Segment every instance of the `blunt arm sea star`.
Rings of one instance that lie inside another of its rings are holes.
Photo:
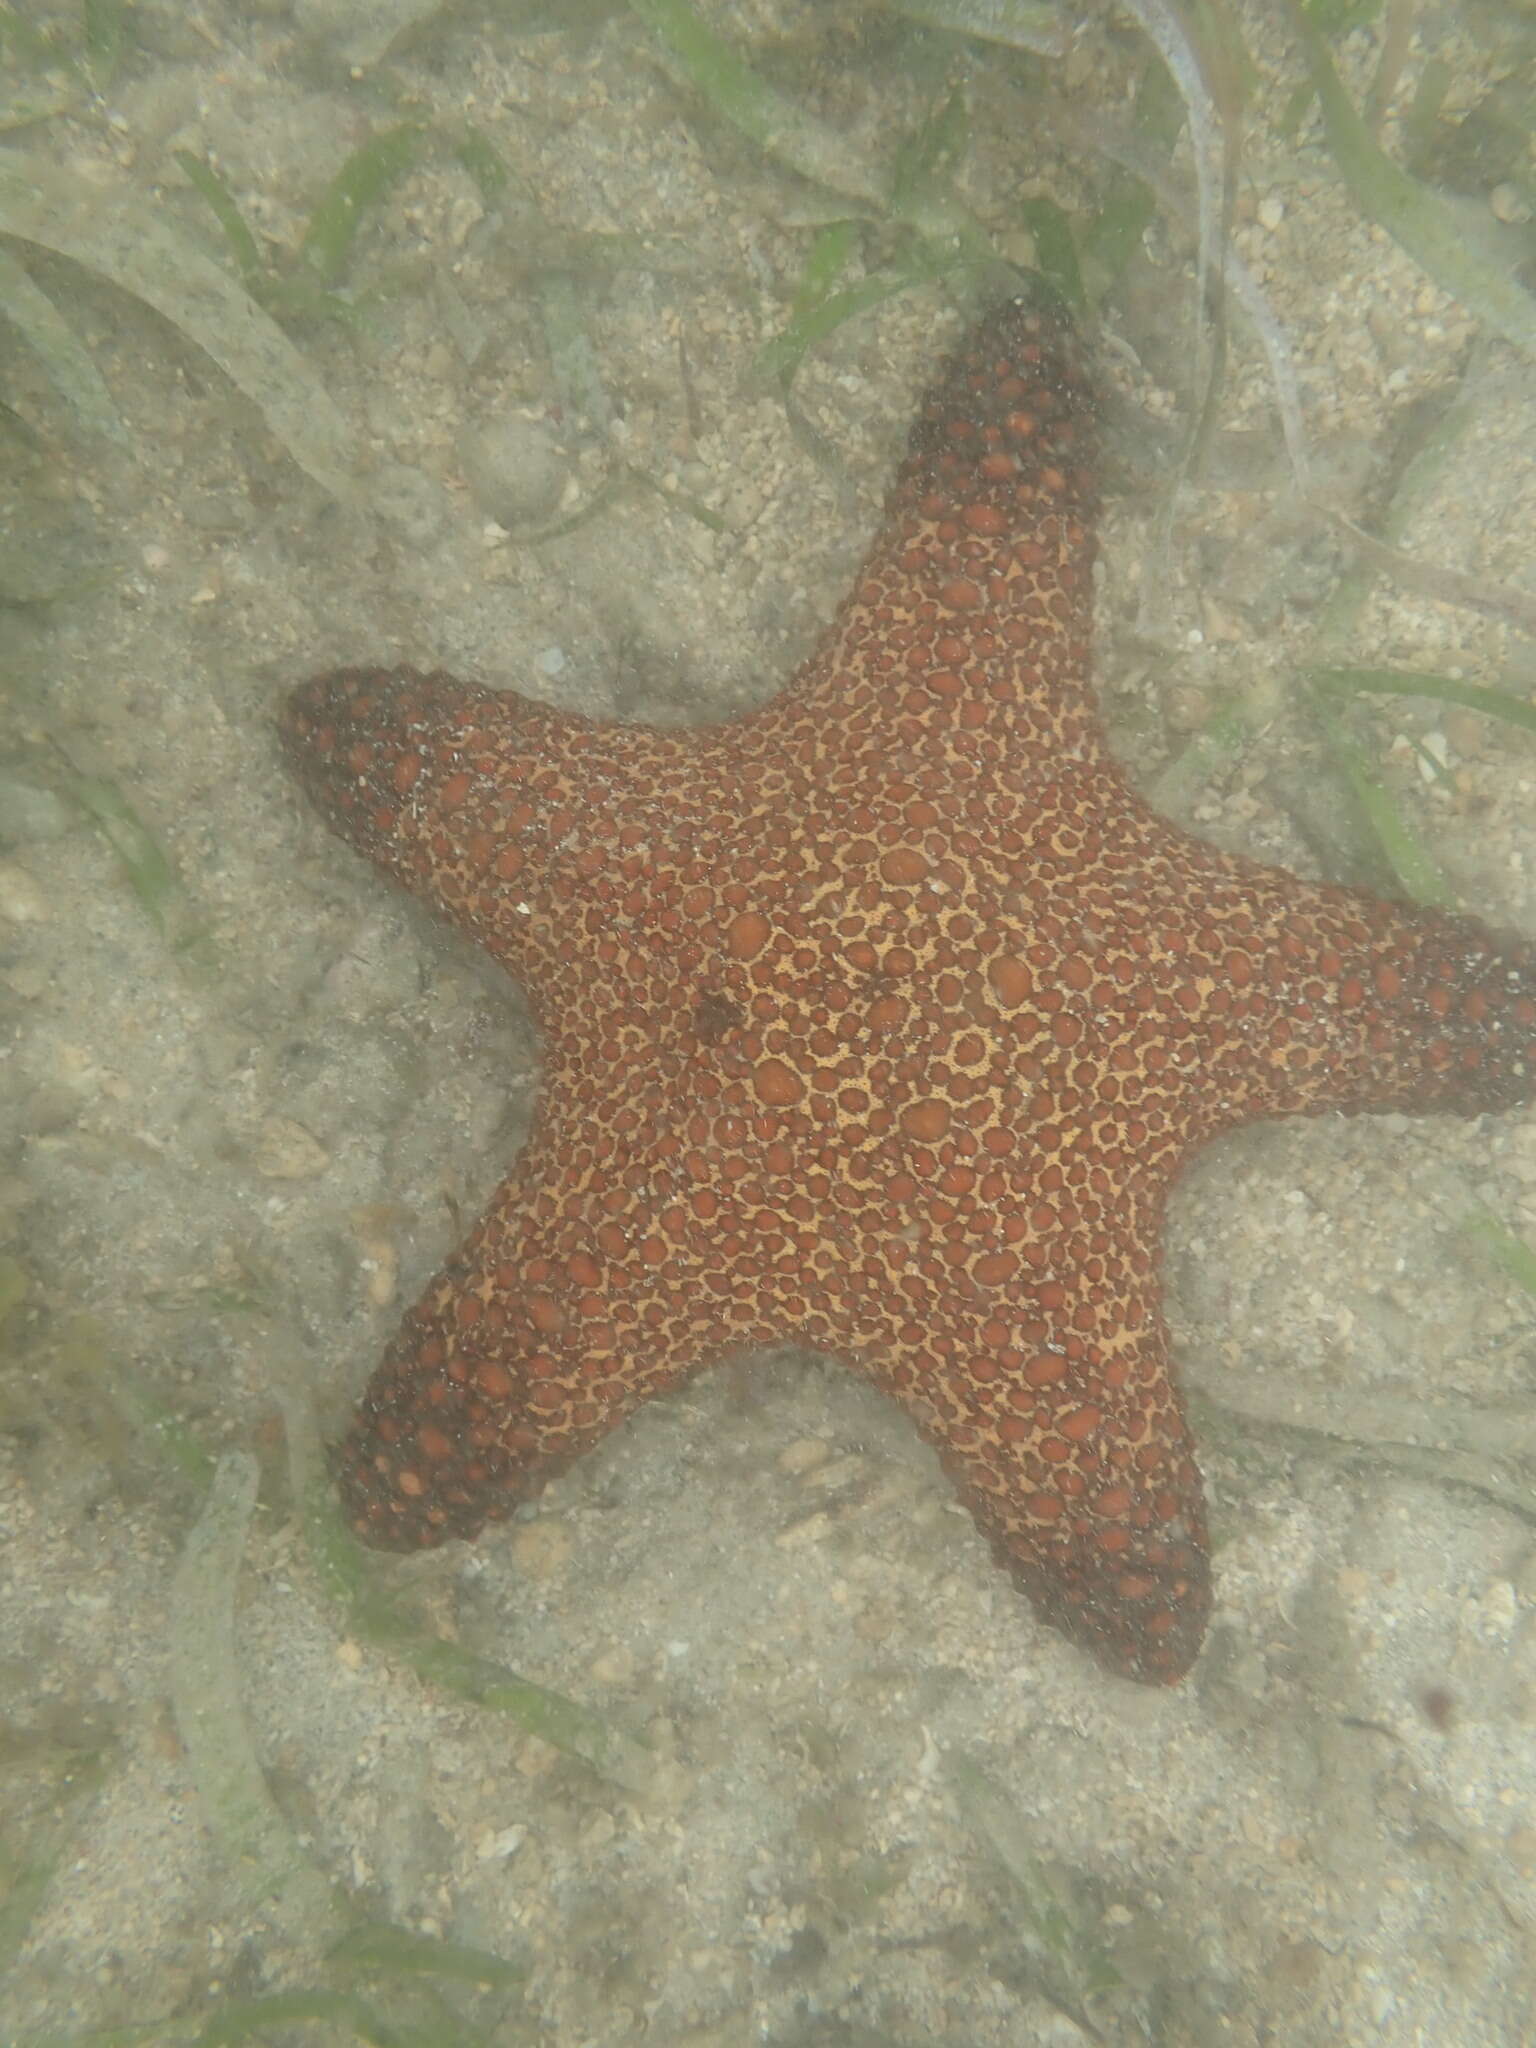
[[[1530,1099],[1536,1038],[1533,954],[1470,921],[1387,903],[1214,851],[1155,816],[1105,750],[1088,680],[1095,489],[1092,396],[1074,337],[1057,317],[1015,301],[980,322],[927,395],[871,553],[821,644],[780,696],[730,725],[671,732],[594,722],[440,674],[345,669],[303,686],[287,702],[282,732],[295,772],[335,831],[491,952],[528,991],[544,1056],[538,1111],[522,1160],[394,1337],[337,1457],[346,1512],[368,1541],[403,1549],[476,1534],[654,1394],[728,1353],[796,1336],[846,1361],[892,1395],[937,1446],[976,1518],[1041,1614],[1126,1676],[1169,1681],[1188,1670],[1205,1632],[1211,1592],[1200,1481],[1169,1361],[1157,1276],[1166,1192],[1193,1147],[1251,1118],[1357,1110],[1494,1111]]]

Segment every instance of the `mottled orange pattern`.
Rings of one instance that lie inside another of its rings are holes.
[[[1166,1190],[1195,1145],[1247,1119],[1318,1111],[1502,1109],[1530,1098],[1536,1041],[1533,952],[1465,921],[1306,882],[1205,847],[1150,813],[1105,752],[1087,678],[1094,512],[1093,400],[1072,335],[1052,316],[1014,302],[991,312],[948,363],[925,401],[871,554],[815,655],[767,708],[724,726],[674,732],[596,723],[442,675],[348,670],[308,683],[287,702],[282,731],[295,770],[334,830],[490,950],[526,988],[541,1034],[545,1073],[532,1137],[484,1218],[405,1319],[336,1459],[351,1524],[370,1542],[401,1549],[475,1535],[649,1397],[726,1354],[794,1336],[837,1355],[895,1398],[940,1451],[964,1498],[1041,1615],[1127,1677],[1177,1680],[1198,1653],[1211,1600],[1200,1482],[1168,1356],[1157,1274]]]

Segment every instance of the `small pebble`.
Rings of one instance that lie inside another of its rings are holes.
[[[512,1555],[518,1568],[530,1577],[543,1579],[552,1577],[564,1568],[571,1554],[571,1537],[565,1525],[552,1517],[543,1517],[514,1528],[510,1541]]]
[[[801,1475],[825,1462],[829,1455],[828,1446],[816,1438],[802,1438],[786,1446],[778,1455],[776,1462],[781,1471],[791,1475]]]
[[[514,415],[463,429],[458,440],[458,452],[465,479],[478,510],[508,532],[550,518],[560,506],[570,472],[569,460],[547,429],[534,420]]]
[[[476,1852],[478,1860],[484,1862],[509,1859],[520,1848],[527,1835],[527,1825],[516,1823],[485,1836],[478,1844]]]
[[[589,1675],[597,1683],[609,1685],[627,1685],[632,1681],[635,1671],[634,1653],[626,1646],[619,1646],[595,1657],[589,1667]]]
[[[13,862],[0,862],[0,915],[15,923],[37,923],[46,919],[48,908],[47,898],[38,882],[26,869]]]
[[[325,1171],[330,1162],[330,1154],[304,1126],[289,1118],[271,1117],[264,1121],[256,1143],[254,1161],[257,1172],[265,1178],[285,1180],[302,1180],[316,1177]]]

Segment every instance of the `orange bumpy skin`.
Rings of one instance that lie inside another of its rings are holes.
[[[1166,1190],[1195,1145],[1248,1119],[1334,1110],[1500,1110],[1531,1098],[1536,1057],[1536,958],[1474,923],[1307,882],[1210,849],[1155,817],[1105,753],[1087,676],[1095,500],[1091,393],[1071,334],[1051,315],[1011,302],[982,320],[927,394],[868,561],[814,656],[768,707],[724,726],[669,732],[594,722],[439,674],[343,670],[293,693],[281,729],[294,770],[335,831],[487,948],[526,987],[543,1041],[543,1087],[529,1145],[483,1218],[403,1322],[336,1457],[347,1515],[365,1540],[399,1550],[477,1534],[652,1395],[728,1353],[795,1336],[838,1356],[892,1395],[940,1450],[964,1498],[1041,1616],[1128,1678],[1176,1681],[1198,1654],[1211,1603],[1202,1492],[1160,1315],[1158,1265]]]

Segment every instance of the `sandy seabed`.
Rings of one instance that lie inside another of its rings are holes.
[[[9,242],[87,345],[127,426],[122,448],[79,434],[19,340],[0,325],[0,392],[43,432],[0,479],[14,562],[56,601],[1,611],[0,980],[8,1046],[3,1197],[11,1242],[0,1432],[2,1835],[45,1880],[0,1987],[0,2040],[26,2042],[145,2020],[206,2021],[236,1997],[327,1982],[321,1928],[251,1902],[206,1816],[171,1701],[178,1567],[204,1503],[131,1415],[173,1414],[207,1451],[255,1450],[263,1484],[237,1587],[237,1695],[269,1788],[307,1854],[364,1912],[525,1967],[516,1997],[455,1987],[465,2041],[618,2044],[1361,2043],[1499,2048],[1526,2039],[1536,1990],[1536,1553],[1531,1534],[1532,1309],[1461,1227],[1480,1203],[1527,1236],[1536,1226],[1536,1123],[1385,1118],[1252,1129],[1201,1158],[1171,1213],[1168,1310],[1200,1434],[1216,1544],[1217,1619],[1195,1675],[1167,1693],[1113,1681],[1032,1619],[900,1417],[845,1372],[789,1350],[723,1370],[650,1410],[480,1545],[379,1567],[424,1627],[584,1703],[654,1746],[657,1784],[642,1799],[356,1638],[311,1568],[286,1489],[276,1391],[297,1377],[334,1430],[402,1312],[514,1156],[538,1080],[535,1036],[503,977],[331,841],[283,776],[271,720],[287,684],[341,662],[438,664],[602,716],[707,721],[761,701],[811,645],[867,544],[916,393],[959,326],[941,287],[918,288],[841,327],[808,357],[794,390],[826,461],[751,370],[786,320],[815,224],[839,210],[671,84],[637,15],[594,8],[557,30],[465,13],[381,58],[377,7],[140,7],[110,90],[9,140],[219,246],[176,152],[213,161],[265,247],[290,251],[346,152],[402,117],[484,136],[512,175],[498,203],[439,139],[366,215],[345,274],[355,318],[297,327],[297,345],[343,414],[365,492],[344,510],[290,461],[253,408],[172,324],[75,266]],[[1315,874],[1330,817],[1299,682],[1347,557],[1288,493],[1261,352],[1236,322],[1215,487],[1185,492],[1167,552],[1155,526],[1190,354],[1189,233],[1156,221],[1111,306],[1102,364],[1119,424],[1103,528],[1098,677],[1118,750],[1149,789],[1207,712],[1241,703],[1252,735],[1175,813],[1223,844]],[[1453,397],[1467,414],[1399,542],[1438,567],[1536,590],[1536,376],[1358,214],[1311,119],[1282,130],[1299,63],[1257,6],[1241,10],[1256,71],[1234,236],[1292,340],[1323,497],[1370,525],[1424,408]],[[744,0],[700,11],[879,174],[956,80],[970,109],[958,189],[1003,248],[1020,256],[1031,195],[1091,218],[1106,168],[1027,120],[995,51],[916,50],[892,13]],[[1532,753],[1524,736],[1437,703],[1390,702],[1360,723],[1373,760],[1470,907],[1536,932]],[[1528,687],[1532,647],[1508,623],[1381,580],[1326,657]],[[1141,46],[1105,13],[1048,76],[1075,121],[1123,130]],[[127,803],[181,878],[159,930],[112,843],[80,810],[91,787]],[[1411,48],[1393,110],[1438,56],[1475,100],[1474,19],[1443,9]],[[621,461],[645,476],[560,538],[522,538],[591,500]],[[558,306],[577,309],[582,350],[551,355]],[[901,251],[889,224],[858,240],[871,268]],[[1083,1973],[1100,1957],[1122,1980],[1086,2008]],[[1046,1882],[1069,1931],[1037,1936]],[[1139,634],[1155,583],[1168,630]]]

